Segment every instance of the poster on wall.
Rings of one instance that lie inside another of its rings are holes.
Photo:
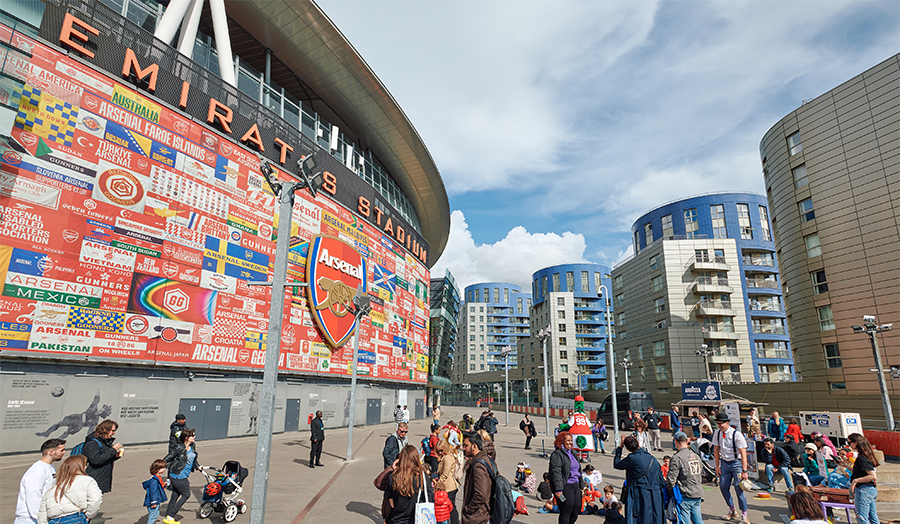
[[[34,40],[32,57],[18,57],[15,65],[27,80],[10,99],[18,109],[12,128],[0,130],[0,187],[0,355],[18,357],[39,355],[45,358],[262,370],[265,359],[270,289],[247,284],[272,277],[277,226],[276,199],[262,179],[255,153],[129,86]],[[352,264],[373,300],[373,314],[360,322],[360,374],[375,378],[425,383],[428,369],[428,268],[386,232],[363,220],[324,191],[315,199],[300,193],[293,212],[289,279],[303,282],[315,238],[330,238],[353,248],[361,259]],[[286,297],[279,368],[284,372],[348,376],[352,334],[345,322],[327,323],[317,313],[323,304],[341,309],[324,294],[312,304],[300,287]],[[153,404],[136,396],[115,404],[116,416],[155,417]],[[250,423],[251,401],[238,407],[242,427]],[[47,407],[48,428],[62,415]],[[35,424],[36,414],[15,424]],[[343,287],[332,295],[346,296]]]

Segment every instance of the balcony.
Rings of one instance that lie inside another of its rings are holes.
[[[740,335],[734,332],[734,328],[733,325],[719,324],[706,324],[701,328],[704,335],[704,339],[717,340],[736,340],[740,339]]]
[[[598,299],[593,301],[585,300],[580,300],[576,299],[574,302],[574,309],[591,309],[600,310],[605,308],[603,301]]]
[[[754,324],[751,329],[753,334],[772,335],[785,335],[785,329],[783,325],[771,324]]]
[[[766,256],[756,255],[744,255],[742,258],[743,265],[748,266],[771,267],[775,268],[774,259],[771,255]]]
[[[702,300],[694,306],[695,314],[698,316],[726,316],[733,317],[737,315],[732,307],[731,301],[715,300]]]
[[[733,289],[729,286],[727,278],[705,277],[699,277],[689,284],[688,288],[695,294],[729,294],[733,293]]]
[[[605,317],[601,314],[592,315],[588,314],[576,314],[573,319],[577,322],[584,322],[605,323]]]
[[[775,349],[757,349],[756,352],[757,358],[770,359],[791,359],[791,353],[789,350]]]
[[[741,383],[741,374],[738,372],[710,372],[710,379],[713,381],[717,381],[723,383]]]
[[[780,286],[777,281],[773,280],[748,278],[746,282],[748,288],[766,290],[770,289],[773,290],[780,290]]]
[[[576,326],[576,335],[599,336],[604,336],[605,328],[588,328],[581,326]]]
[[[775,312],[782,312],[783,309],[780,303],[759,302],[759,300],[751,299],[750,302],[750,311]]]
[[[708,357],[709,363],[718,364],[740,364],[741,362],[736,348],[716,348]]]
[[[724,256],[716,256],[712,257],[706,256],[695,256],[688,260],[687,266],[692,272],[701,271],[727,271],[731,269]]]
[[[791,375],[788,373],[760,373],[759,380],[760,383],[785,382],[793,382]]]

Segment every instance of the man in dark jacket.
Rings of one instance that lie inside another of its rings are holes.
[[[656,524],[664,522],[663,495],[664,481],[659,463],[648,451],[640,447],[635,436],[623,436],[621,443],[616,449],[614,459],[614,469],[625,470],[627,485],[627,496],[622,496],[625,509],[626,524]],[[623,446],[630,452],[626,458],[621,459]]]
[[[87,436],[81,452],[87,458],[88,464],[85,472],[96,481],[102,493],[107,493],[111,491],[112,478],[114,462],[124,454],[123,445],[115,442],[114,436],[118,427],[118,423],[108,419],[98,424],[93,433]]]
[[[317,411],[314,418],[311,423],[311,447],[310,452],[309,467],[313,468],[316,466],[325,466],[321,462],[321,457],[323,442],[325,438],[324,428],[324,424],[321,411]]]
[[[676,431],[673,436],[673,441],[678,451],[671,460],[666,479],[667,485],[671,488],[678,486],[683,501],[676,504],[680,523],[685,524],[703,524],[701,512],[701,506],[703,492],[701,471],[702,467],[700,457],[690,449],[687,435],[681,431]]]
[[[792,491],[793,487],[791,474],[792,474],[790,458],[787,452],[782,448],[775,446],[773,439],[770,437],[765,439],[763,449],[760,450],[758,462],[764,464],[768,482],[768,492],[775,492],[774,478],[774,474],[776,470],[781,472],[787,486],[787,491]]]
[[[408,424],[405,422],[400,422],[395,433],[387,437],[383,450],[384,469],[391,466],[398,457],[400,451],[407,443]]]
[[[649,447],[649,451],[663,451],[661,445],[660,424],[662,420],[661,416],[657,413],[653,407],[649,407],[646,415],[642,418],[647,424],[647,431],[650,438]]]
[[[483,418],[480,428],[485,430],[491,435],[497,434],[497,428],[498,420],[494,415],[492,411],[488,411]]]
[[[462,524],[488,524],[491,517],[490,505],[493,488],[493,484],[487,464],[493,464],[492,458],[483,450],[484,444],[480,437],[474,432],[468,432],[464,434],[463,449],[465,455],[468,459],[465,468],[465,475],[462,514]]]
[[[804,453],[803,448],[800,444],[796,442],[793,435],[785,435],[785,442],[782,447],[787,453],[790,458],[791,466],[793,468],[803,468],[803,457]]]
[[[180,442],[180,435],[186,426],[186,416],[180,413],[175,416],[175,420],[170,425],[169,452],[173,451],[174,447]]]

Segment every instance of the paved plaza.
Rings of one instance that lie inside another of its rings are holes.
[[[374,488],[372,481],[382,469],[381,452],[385,439],[395,429],[393,423],[354,428],[354,461],[345,463],[347,429],[327,430],[322,460],[326,467],[308,469],[309,433],[305,431],[274,435],[269,477],[266,522],[295,524],[300,522],[381,523],[380,510],[382,494]],[[140,446],[126,446],[126,454],[115,466],[112,492],[105,495],[101,512],[91,523],[146,524],[147,512],[142,506],[144,494],[140,484],[149,477],[149,464],[166,454],[166,443]],[[497,411],[496,415],[500,423],[496,443],[498,464],[506,478],[513,479],[517,461],[529,462],[539,480],[549,463],[548,458],[540,458],[542,435],[535,438],[529,451],[524,450],[524,437],[518,429],[522,414],[510,413],[508,427],[504,427],[506,413]],[[221,467],[226,460],[237,460],[250,470],[250,476],[244,483],[244,498],[249,502],[254,472],[255,438],[234,438],[225,440],[196,443],[201,464]],[[34,454],[0,457],[0,522],[12,522],[19,481],[23,473],[40,455]],[[779,492],[770,501],[748,497],[751,523],[782,522],[780,515],[787,512],[783,493]],[[727,509],[718,490],[706,483],[703,510],[704,520],[719,522]],[[204,483],[202,473],[191,474],[192,496],[179,515],[183,522],[198,522],[197,510]],[[612,468],[612,452],[604,455],[591,453],[591,463],[603,473],[604,482],[615,485],[617,496],[624,476]],[[515,517],[514,523],[555,523],[558,515],[538,513],[539,503],[532,494],[525,498],[531,515]],[[460,419],[464,412],[477,419],[481,409],[446,406],[442,408],[442,422]],[[428,419],[410,422],[410,442],[418,446],[421,439],[430,432]],[[582,515],[578,521],[603,522],[599,516]],[[544,427],[544,418],[535,416],[534,422],[540,432]],[[663,433],[663,446],[671,449],[670,435]],[[249,514],[239,515],[235,522],[249,522]],[[222,523],[221,514],[215,513],[210,519]],[[549,438],[544,445],[551,452],[552,442]],[[659,459],[670,452],[653,454]],[[67,448],[78,443],[70,441]]]

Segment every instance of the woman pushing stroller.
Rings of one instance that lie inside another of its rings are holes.
[[[198,456],[195,444],[195,430],[184,428],[181,433],[174,447],[164,459],[168,467],[170,484],[172,493],[163,522],[165,524],[178,524],[179,521],[175,520],[175,516],[190,496],[190,488],[189,475],[194,471],[201,470],[205,467],[199,465]]]

